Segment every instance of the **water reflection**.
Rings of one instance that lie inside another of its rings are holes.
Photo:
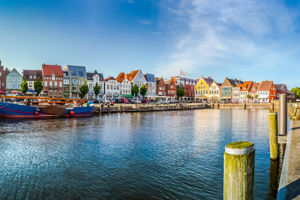
[[[0,199],[126,199],[222,199],[223,175],[223,157],[224,147],[227,143],[238,140],[249,140],[254,142],[256,151],[255,176],[255,199],[264,199],[273,194],[273,187],[267,187],[273,185],[273,169],[269,172],[269,168],[273,166],[269,161],[268,122],[268,110],[215,110],[206,110],[163,112],[108,114],[97,117],[77,119],[62,119],[16,122],[6,122],[0,121],[1,130],[0,141],[0,158],[2,162],[0,169]]]

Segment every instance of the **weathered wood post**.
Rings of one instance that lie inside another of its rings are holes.
[[[279,121],[279,135],[286,135],[287,133],[287,103],[286,94],[280,94],[280,104]]]
[[[244,105],[244,110],[246,110],[246,106],[247,107],[245,102]]]
[[[269,134],[270,152],[270,159],[273,160],[277,160],[278,158],[279,151],[278,142],[278,128],[277,117],[277,113],[269,113]]]
[[[223,200],[252,200],[253,198],[254,171],[255,154],[254,145],[252,142],[240,141],[242,142],[233,142],[226,145],[224,155],[224,183]]]

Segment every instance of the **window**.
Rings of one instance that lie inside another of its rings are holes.
[[[70,72],[71,76],[77,76],[76,71],[72,70]]]
[[[57,87],[58,83],[57,85],[57,81],[54,82],[55,87]]]
[[[59,82],[59,87],[62,87],[62,82]]]
[[[45,88],[46,87],[49,85],[47,83],[49,82],[45,81],[44,84]]]
[[[50,88],[52,85],[52,81],[50,81],[49,84]]]
[[[73,84],[76,85],[77,85],[77,79],[73,79]]]
[[[78,71],[79,76],[84,76],[84,72],[82,71]]]

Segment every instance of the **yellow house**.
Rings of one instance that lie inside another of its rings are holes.
[[[210,87],[214,81],[211,77],[206,77],[208,78],[202,77],[201,77],[195,87],[195,98],[198,99],[208,99],[210,94]]]

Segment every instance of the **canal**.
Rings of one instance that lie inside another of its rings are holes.
[[[223,157],[224,147],[228,142],[245,140],[254,142],[256,151],[255,164],[255,199],[273,199],[276,192],[277,176],[277,164],[270,163],[269,156],[268,127],[268,110],[231,110],[205,110],[135,113],[109,114],[90,118],[72,119],[32,120],[15,122],[11,121],[0,121],[0,199],[146,199],[222,199],[223,181]]]

